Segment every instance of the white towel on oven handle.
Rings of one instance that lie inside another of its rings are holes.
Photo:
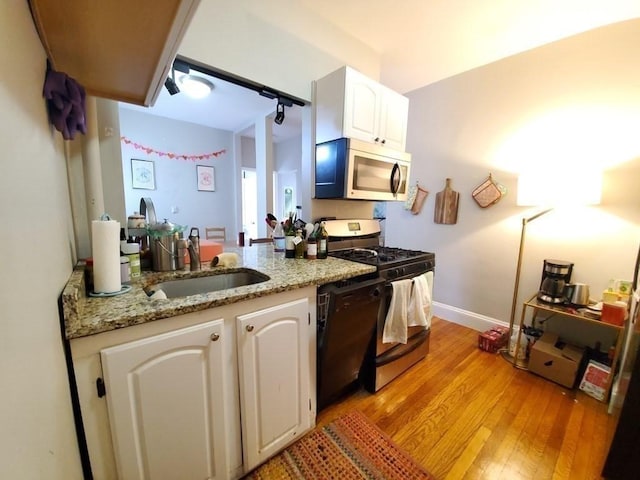
[[[391,282],[392,290],[392,295],[383,330],[382,343],[407,343],[408,312],[412,283],[410,279]]]
[[[433,272],[430,271],[413,278],[413,287],[409,302],[408,311],[408,326],[423,326],[429,328],[431,324],[432,314],[431,303],[432,305]]]

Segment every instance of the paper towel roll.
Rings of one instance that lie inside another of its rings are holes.
[[[97,293],[111,293],[121,291],[120,264],[120,223],[112,220],[94,220],[92,223],[92,253],[94,264],[93,270],[94,280],[94,291]]]

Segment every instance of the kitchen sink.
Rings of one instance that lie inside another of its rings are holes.
[[[257,271],[249,269],[243,269],[243,270],[231,272],[217,273],[207,276],[192,277],[166,281],[148,286],[145,290],[150,294],[162,290],[168,299],[218,291],[250,285],[268,281],[270,277]]]

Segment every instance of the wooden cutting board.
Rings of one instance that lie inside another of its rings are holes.
[[[439,224],[457,224],[457,218],[459,199],[459,193],[451,189],[451,179],[447,178],[444,190],[436,194],[434,217],[434,223]]]

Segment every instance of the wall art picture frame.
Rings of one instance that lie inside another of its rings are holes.
[[[213,166],[198,165],[196,166],[197,174],[197,191],[206,191],[211,192],[215,191],[215,172]]]
[[[131,171],[132,175],[131,180],[132,184],[132,188],[137,189],[155,190],[155,177],[154,162],[150,160],[135,159],[131,158]]]

